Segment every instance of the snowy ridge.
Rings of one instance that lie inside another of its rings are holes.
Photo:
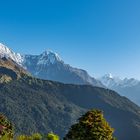
[[[1,58],[4,57],[12,59],[14,61],[20,65],[22,65],[23,60],[24,60],[23,56],[18,53],[13,52],[13,51],[6,46],[1,43],[0,44],[0,56]]]
[[[37,65],[45,65],[54,64],[58,62],[63,62],[62,60],[57,53],[54,52],[49,50],[50,51],[46,51],[41,54],[42,55],[35,56],[31,55],[27,55],[24,56],[18,53],[13,52],[13,51],[6,46],[1,43],[0,44],[0,55],[1,59],[3,57],[9,58],[16,62],[18,64],[22,66],[23,66],[26,61],[26,60],[25,56],[28,57],[32,56],[30,57],[34,58],[33,57],[37,58],[36,57],[38,58],[37,63]]]
[[[140,81],[137,80],[133,78],[127,79],[129,78],[120,79],[122,78],[117,77],[113,77],[112,74],[107,74],[98,79],[107,87],[110,88],[121,86],[119,87],[129,87],[134,86],[138,84],[139,84]]]

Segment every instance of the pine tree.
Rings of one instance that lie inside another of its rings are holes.
[[[92,110],[88,112],[80,118],[78,123],[72,126],[70,130],[66,136],[65,136],[64,140],[115,140],[115,139],[112,135],[114,131],[115,130],[108,125],[110,124],[108,124],[103,116],[103,115],[102,111],[98,110]]]

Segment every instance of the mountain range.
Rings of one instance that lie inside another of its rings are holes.
[[[107,89],[93,86],[89,85],[81,85],[65,84],[57,82],[39,79],[32,76],[19,65],[15,62],[9,58],[4,57],[0,58],[0,62],[4,62],[0,65],[1,76],[6,75],[7,77],[11,77],[12,80],[0,83],[0,111],[4,114],[14,123],[16,134],[30,134],[35,132],[39,132],[45,134],[52,131],[61,136],[61,138],[65,135],[72,124],[75,123],[78,118],[89,109],[96,108],[103,110],[105,117],[107,120],[115,130],[115,135],[118,139],[123,140],[136,140],[140,139],[140,107],[136,105],[132,102],[126,98],[121,96],[114,91]],[[12,78],[14,74],[18,74],[18,78]],[[3,67],[5,69],[3,72]],[[9,70],[11,71],[9,74]]]
[[[9,58],[25,69],[29,72],[34,76],[42,79],[56,81],[61,82],[67,84],[87,85],[90,85],[99,87],[108,88],[114,90],[119,93],[119,94],[128,98],[137,104],[140,105],[140,93],[139,95],[140,89],[140,81],[137,80],[133,78],[127,79],[129,78],[122,79],[118,77],[115,77],[110,74],[107,74],[98,79],[91,76],[84,70],[76,68],[73,67],[68,64],[65,64],[65,63],[57,53],[50,51],[46,51],[39,55],[24,55],[17,53],[16,53],[1,43],[0,44],[0,58],[4,57]]]
[[[86,71],[81,69],[75,68],[65,63],[57,53],[50,51],[46,51],[39,55],[24,55],[17,53],[16,53],[1,43],[0,44],[0,57],[5,57],[9,58],[18,64],[29,72],[34,76],[42,79],[56,81],[61,82],[66,84],[89,85],[100,87],[108,88],[114,90],[120,94],[121,95],[127,97],[134,102],[139,105],[140,105],[140,97],[139,93],[140,89],[140,81],[137,80],[133,78],[127,79],[129,78],[122,79],[118,77],[115,77],[110,74],[105,75],[100,78],[94,78],[89,75]]]
[[[42,79],[56,81],[61,82],[67,84],[71,84],[90,85],[99,87],[108,88],[114,90],[119,93],[119,94],[128,98],[137,104],[140,105],[140,81],[137,80],[133,78],[127,79],[129,78],[122,79],[118,77],[115,77],[110,74],[107,74],[98,79],[90,76],[86,71],[81,69],[75,68],[64,62],[58,54],[51,51],[46,51],[39,55],[23,55],[19,53],[16,53],[1,43],[0,44],[0,58],[4,57],[9,58],[25,69],[29,72],[34,76]]]
[[[99,80],[108,88],[114,90],[119,93],[119,94],[128,98],[137,104],[140,105],[140,81],[133,78],[127,79],[129,78],[120,79],[122,78],[112,76],[112,74],[107,74],[102,77],[97,80]]]
[[[36,77],[43,79],[57,81],[69,84],[74,84],[91,85],[100,87],[104,87],[102,83],[98,80],[92,77],[84,70],[76,68],[73,68],[73,67],[69,65],[64,63],[64,61],[60,58],[58,54],[51,51],[46,51],[39,55],[23,55],[14,52],[6,46],[2,44],[0,44],[0,57],[6,57],[11,59],[24,68]]]

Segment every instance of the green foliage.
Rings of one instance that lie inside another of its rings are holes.
[[[16,140],[28,140],[29,137],[25,135],[21,135],[17,137]]]
[[[56,134],[52,133],[50,133],[46,136],[42,136],[42,135],[38,133],[35,133],[30,136],[25,135],[21,135],[16,138],[16,140],[59,140],[59,138]]]
[[[33,140],[41,140],[42,138],[41,134],[37,133],[36,133],[32,135]]]
[[[42,135],[38,133],[35,133],[30,136],[25,135],[21,135],[16,138],[16,140],[42,140]]]
[[[112,135],[114,131],[114,129],[110,127],[108,123],[106,121],[103,116],[103,113],[99,110],[92,110],[88,112],[79,119],[79,123],[76,124],[72,126],[70,130],[64,139],[65,140],[115,140]]]
[[[57,135],[53,133],[49,133],[47,136],[47,139],[45,140],[59,140],[59,136],[57,136]]]
[[[11,122],[2,114],[0,114],[0,136],[1,140],[5,140],[5,139],[9,140],[13,138],[13,126]]]

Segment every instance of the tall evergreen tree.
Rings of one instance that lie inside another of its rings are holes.
[[[65,136],[64,140],[115,140],[115,139],[112,135],[114,131],[115,130],[108,125],[110,124],[108,124],[103,116],[103,115],[102,111],[98,110],[92,110],[88,112],[80,118],[78,123],[72,126],[70,130],[66,136]]]

